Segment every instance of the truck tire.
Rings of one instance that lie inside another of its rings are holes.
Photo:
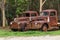
[[[25,31],[25,27],[28,25],[26,23],[22,23],[21,26],[21,31]]]
[[[60,31],[60,26],[58,26],[59,28]]]
[[[43,24],[42,27],[42,31],[47,32],[48,28],[48,24]]]

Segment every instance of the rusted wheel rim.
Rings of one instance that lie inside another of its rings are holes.
[[[46,24],[43,28],[43,31],[46,32],[47,32],[47,29]]]

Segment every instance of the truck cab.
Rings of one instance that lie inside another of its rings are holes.
[[[50,27],[51,26],[57,26],[58,21],[57,18],[57,11],[52,9],[50,10],[51,9],[47,10],[43,10],[43,12],[46,14],[48,14],[49,20]]]
[[[49,25],[48,30],[55,29],[59,29],[57,22],[58,23],[57,11],[53,9],[49,9],[47,10],[43,10],[42,13],[44,13],[44,14],[49,16],[47,16],[48,18],[48,27]]]

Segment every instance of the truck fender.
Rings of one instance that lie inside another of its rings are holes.
[[[43,28],[46,27],[48,30],[49,26],[47,23],[43,23],[45,24],[42,24],[41,29],[43,32]],[[45,31],[45,30],[44,29],[44,31]],[[47,31],[47,30],[46,29],[46,31]]]

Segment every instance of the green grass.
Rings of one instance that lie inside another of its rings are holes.
[[[0,30],[0,37],[11,36],[36,36],[49,35],[60,35],[60,30],[54,31],[43,32],[39,31],[31,31],[19,32],[18,31],[16,32],[5,30]]]

